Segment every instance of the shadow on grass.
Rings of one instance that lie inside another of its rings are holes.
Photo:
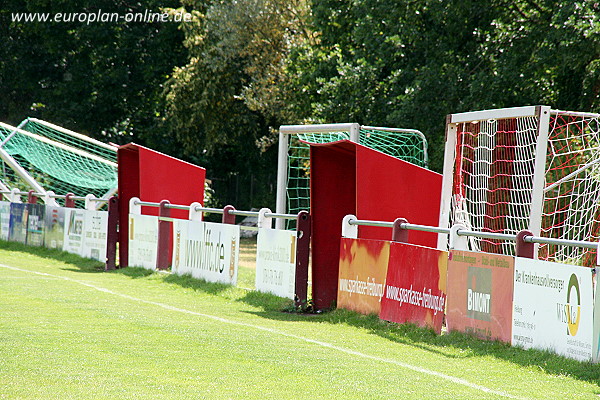
[[[219,283],[214,283],[194,278],[190,274],[182,275],[171,274],[167,274],[163,277],[163,281],[167,283],[176,285],[196,291],[207,293],[207,294],[218,295],[225,291],[229,290],[233,287],[230,285]]]
[[[394,342],[411,346],[450,358],[456,359],[487,356],[492,357],[525,367],[538,368],[549,374],[567,376],[600,386],[600,364],[592,364],[588,362],[580,362],[557,355],[547,351],[533,350],[524,350],[499,341],[485,341],[468,334],[457,332],[452,332],[447,334],[437,335],[433,330],[419,327],[413,324],[397,324],[381,320],[375,315],[365,315],[343,309],[339,309],[319,314],[305,314],[294,312],[284,312],[289,300],[266,294],[255,292],[251,292],[238,300],[264,310],[249,313],[268,319],[286,321],[299,321],[319,323],[344,324],[366,330],[370,333]],[[600,388],[596,391],[600,394]]]
[[[15,242],[4,241],[0,241],[0,247],[1,249],[26,255],[33,255],[42,258],[57,261],[66,265],[67,267],[62,269],[70,271],[88,273],[94,273],[103,272],[105,267],[104,263],[94,260],[86,258],[57,249],[53,249],[42,247],[35,247]]]
[[[394,342],[411,346],[450,358],[492,357],[525,367],[538,368],[549,374],[567,376],[600,386],[600,364],[583,363],[547,352],[536,350],[524,350],[499,342],[484,341],[463,333],[453,332],[449,334],[437,335],[431,330],[422,328],[409,324],[396,324],[380,320],[376,315],[365,315],[342,309],[316,314],[292,312],[294,308],[291,300],[255,291],[246,291],[223,284],[207,282],[193,278],[189,275],[164,274],[161,278],[164,282],[212,295],[221,295],[226,291],[237,291],[236,300],[255,307],[261,311],[248,312],[262,318],[285,321],[298,321],[335,324],[344,324],[366,330],[372,334]],[[82,273],[97,273],[105,271],[103,263],[54,249],[38,248],[12,242],[0,241],[0,248],[6,250],[58,261],[66,265],[65,270]],[[148,277],[155,272],[141,268],[128,267],[110,272],[120,274],[135,279]],[[457,355],[456,349],[460,350]]]

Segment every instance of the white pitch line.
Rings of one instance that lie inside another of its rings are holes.
[[[329,343],[308,338],[261,326],[227,319],[213,315],[196,312],[172,306],[166,304],[142,299],[120,293],[88,283],[66,277],[40,272],[28,270],[0,264],[0,267],[12,270],[60,279],[79,284],[99,291],[105,293],[117,296],[136,302],[157,306],[168,310],[210,319],[228,324],[241,326],[255,329],[278,335],[295,339],[359,357],[385,363],[391,364],[420,373],[443,379],[462,386],[507,398],[528,400],[526,398],[520,397],[512,395],[504,391],[495,390],[481,385],[470,382],[464,379],[442,373],[395,360],[375,356],[337,346]]]

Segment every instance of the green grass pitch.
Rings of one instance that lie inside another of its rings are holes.
[[[383,322],[372,316],[365,316],[341,310],[316,315],[284,312],[290,306],[287,300],[245,289],[205,283],[190,278],[132,268],[106,273],[101,264],[62,253],[0,242],[0,399],[331,399],[597,399],[600,392],[600,366],[569,360],[541,351],[525,351],[502,344],[483,342],[462,334],[434,335],[431,331]]]

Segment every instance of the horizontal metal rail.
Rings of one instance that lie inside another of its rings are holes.
[[[408,230],[412,230],[419,231],[435,233],[449,234],[451,229],[439,227],[434,227],[422,225],[406,223],[402,223],[401,225],[400,223],[400,228]]]
[[[451,231],[448,228],[434,227],[422,225],[406,223],[401,223],[399,227],[402,229],[420,231],[436,233],[442,233],[447,234]],[[393,228],[394,224],[393,222],[376,221],[366,220],[356,220],[352,219],[347,222],[351,225]]]
[[[594,249],[598,248],[598,242],[579,241],[564,239],[557,239],[540,237],[530,236],[525,236],[523,240],[529,243],[545,244],[554,245],[563,245],[571,247],[576,247]]]
[[[265,217],[270,218],[285,219],[289,220],[293,220],[297,219],[298,216],[295,214],[290,214],[272,213],[265,213]]]
[[[139,201],[135,201],[134,204],[138,206],[155,207],[160,207],[160,203],[151,202]]]
[[[457,233],[459,236],[478,237],[476,238],[496,240],[516,241],[516,235],[496,233],[465,230],[458,230]]]
[[[14,194],[26,196],[31,192],[21,191],[0,191],[0,194],[6,195],[15,193]],[[50,194],[48,197],[55,199],[66,199],[67,195]],[[92,197],[94,198],[90,198],[91,201],[104,202],[108,202],[110,199]],[[30,193],[34,196],[42,198],[48,194],[43,193],[35,192]],[[86,197],[78,196],[71,196],[70,198],[73,200],[78,200],[82,201],[86,200]]]
[[[228,213],[230,215],[238,216],[242,216],[249,217],[257,216],[260,214],[257,212],[249,211],[229,210]]]
[[[201,207],[196,206],[194,210],[200,212],[210,213],[217,214],[224,214],[224,210],[222,209],[211,208]]]
[[[539,237],[531,235],[523,236],[523,241],[528,243],[558,245],[594,249],[599,249],[599,243],[595,242]],[[465,229],[460,229],[456,231],[457,236],[475,237],[483,239],[500,240],[517,242],[517,235],[509,234],[487,232],[473,231]],[[446,234],[450,234],[451,229],[446,228],[412,224],[408,223],[401,223],[397,226],[401,229],[428,232]],[[394,228],[394,222],[378,221],[351,219],[346,222],[351,225]]]
[[[392,228],[393,226],[393,222],[374,221],[364,220],[354,220],[352,219],[347,222],[351,225],[365,226],[378,227],[387,227]]]
[[[259,216],[259,211],[226,210],[229,215],[250,217]],[[268,213],[264,213],[265,217],[270,218],[275,218],[293,220],[297,219],[298,215],[294,214]],[[194,211],[207,213],[222,214],[226,212],[222,209],[201,207],[197,206],[194,207]],[[133,203],[138,206],[153,207],[160,207],[160,203],[154,202],[148,202],[139,200]],[[165,208],[171,209],[190,210],[192,206],[171,204],[165,204]]]

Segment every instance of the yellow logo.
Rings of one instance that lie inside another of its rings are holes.
[[[579,327],[581,314],[581,300],[579,283],[575,274],[572,274],[570,278],[567,293],[567,305],[566,303],[567,318],[568,334],[572,336],[576,336]],[[573,288],[576,292],[577,298],[576,296],[577,303],[576,305],[571,303],[571,292]]]

